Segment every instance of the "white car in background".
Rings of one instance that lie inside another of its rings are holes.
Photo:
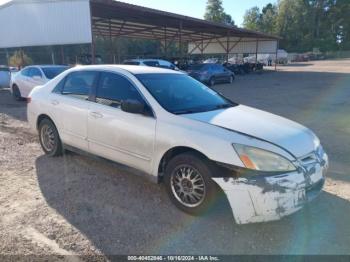
[[[134,65],[145,66],[158,67],[179,71],[181,70],[172,63],[168,61],[160,59],[130,59],[132,60],[127,60],[122,63],[125,65]]]
[[[150,175],[156,181],[163,183],[172,202],[180,209],[191,214],[202,214],[214,203],[216,193],[221,188],[228,198],[235,221],[239,224],[276,220],[299,210],[321,192],[325,180],[324,176],[328,166],[328,158],[315,134],[307,128],[290,120],[259,110],[233,102],[189,76],[180,72],[165,69],[141,66],[131,66],[102,65],[94,66],[76,67],[66,71],[44,86],[38,86],[31,92],[28,101],[28,120],[30,125],[39,135],[39,139],[44,152],[50,156],[62,155],[64,149],[83,151],[132,167]]]
[[[68,66],[52,65],[37,65],[33,66],[28,66],[24,68],[13,76],[11,80],[11,91],[15,100],[19,100],[23,98],[27,98],[32,89],[36,86],[45,84],[46,83],[64,71],[68,69]]]

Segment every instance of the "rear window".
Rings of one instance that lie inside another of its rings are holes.
[[[43,67],[42,70],[47,78],[50,79],[52,79],[64,71],[68,69],[68,67]]]
[[[126,61],[122,64],[127,65],[140,65],[140,62],[134,61]]]
[[[159,65],[158,61],[144,61],[143,63],[148,66],[156,67],[160,66]]]

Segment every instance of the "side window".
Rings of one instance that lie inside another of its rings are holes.
[[[31,68],[29,72],[29,76],[32,77],[36,76],[38,77],[42,77],[42,74],[38,68],[32,67],[34,68]]]
[[[144,101],[139,93],[129,80],[124,77],[114,73],[102,73],[97,91],[96,98],[97,103],[109,106],[115,107],[119,107],[122,101],[127,99],[139,101],[143,103]]]
[[[66,77],[64,77],[56,86],[52,91],[54,93],[60,94],[62,91],[65,83]]]
[[[143,63],[148,66],[155,67],[159,67],[160,66],[158,61],[144,61]]]
[[[26,68],[22,70],[21,73],[23,76],[29,76],[30,70],[32,68]]]
[[[62,94],[72,96],[81,99],[87,100],[89,96],[90,91],[92,88],[94,84],[97,74],[97,72],[91,71],[81,71],[77,72],[73,72],[67,76],[63,87]]]

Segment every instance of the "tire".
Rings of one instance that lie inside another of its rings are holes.
[[[170,160],[165,170],[165,174],[164,181],[169,198],[179,209],[191,215],[198,215],[202,214],[211,207],[218,192],[218,188],[214,181],[211,178],[211,168],[208,162],[203,157],[198,154],[192,153],[183,153]],[[187,195],[192,194],[192,199]]]
[[[61,141],[57,130],[56,127],[52,121],[46,118],[41,121],[39,125],[39,140],[42,148],[46,155],[51,156],[49,157],[54,157],[62,155],[63,151],[62,143]]]
[[[20,91],[17,85],[13,85],[12,88],[12,93],[13,97],[16,101],[20,101],[24,99],[22,97]]]
[[[213,77],[211,77],[208,82],[208,85],[211,87],[215,85],[215,78]]]

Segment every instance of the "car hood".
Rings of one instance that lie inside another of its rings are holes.
[[[282,117],[246,106],[241,105],[240,105],[226,109],[207,112],[182,115],[187,118],[203,122],[241,133],[261,139],[282,147],[291,153],[296,157],[301,157],[315,150],[316,147],[319,142],[318,139],[311,130],[297,123]]]

